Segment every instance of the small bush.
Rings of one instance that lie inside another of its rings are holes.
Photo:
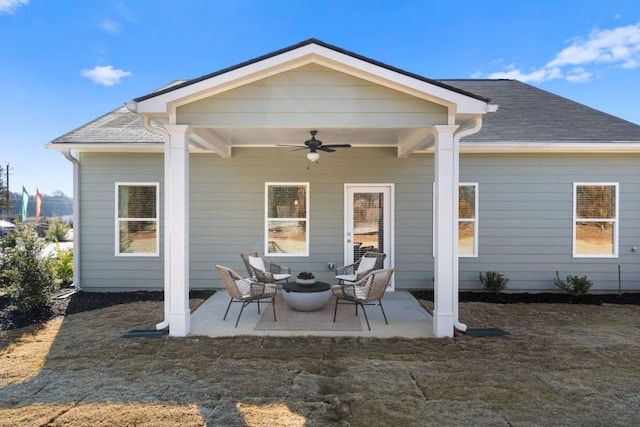
[[[46,232],[45,237],[46,240],[52,242],[60,242],[65,240],[66,236],[70,229],[69,225],[61,220],[60,218],[56,218],[49,226]]]
[[[501,291],[505,289],[509,279],[503,275],[495,271],[488,271],[485,273],[480,273],[479,275],[480,281],[483,285],[483,289],[489,292],[496,294],[500,293]]]
[[[51,260],[42,256],[42,252],[45,244],[37,235],[32,228],[21,225],[17,229],[15,235],[16,246],[3,248],[0,258],[0,266],[3,272],[2,279],[5,289],[11,300],[12,309],[21,313],[35,313],[47,307],[52,293],[55,289],[55,279]]]
[[[73,281],[73,251],[69,249],[61,249],[58,247],[56,247],[56,257],[53,261],[53,267],[56,278],[61,285],[65,286],[69,286]]]
[[[562,280],[559,276],[558,270],[556,272],[556,277],[554,280],[554,284],[560,289],[570,295],[577,297],[585,296],[593,285],[593,283],[584,276],[580,277],[571,275],[567,275],[566,281]]]

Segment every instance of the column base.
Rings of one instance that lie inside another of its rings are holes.
[[[433,313],[433,331],[436,338],[454,337],[454,322],[455,318],[453,313]]]
[[[190,331],[190,313],[170,313],[169,318],[169,336],[176,337],[184,337],[188,335]]]

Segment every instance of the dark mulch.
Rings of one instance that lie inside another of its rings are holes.
[[[70,291],[68,289],[55,295],[48,307],[38,312],[25,315],[14,312],[9,309],[11,299],[6,295],[0,296],[0,330],[7,330],[45,322],[60,316],[104,308],[120,304],[141,301],[164,301],[163,291],[148,291],[101,293],[80,291],[67,298],[60,299],[54,298],[59,295]],[[212,295],[216,291],[210,290],[195,290],[190,292],[190,298],[205,299]]]
[[[605,304],[629,304],[640,305],[640,292],[634,293],[589,294],[579,297],[574,297],[568,294],[562,293],[503,293],[495,294],[487,292],[478,291],[476,292],[459,292],[459,302],[482,302],[503,304],[520,303],[559,303],[564,304],[571,303],[596,305]],[[432,290],[425,291],[411,291],[412,295],[418,299],[433,301],[434,294]]]

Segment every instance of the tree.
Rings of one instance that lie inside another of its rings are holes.
[[[0,266],[2,270],[2,284],[10,297],[12,308],[17,311],[25,314],[38,312],[45,309],[48,305],[49,299],[55,288],[55,276],[51,259],[42,255],[45,243],[38,237],[33,229],[20,224],[15,234],[15,246],[4,247],[0,256]]]

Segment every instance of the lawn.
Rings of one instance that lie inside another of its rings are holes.
[[[0,332],[0,426],[179,426],[218,425],[281,426],[471,425],[640,425],[640,305],[522,304],[460,303],[461,319],[472,327],[500,327],[510,334],[501,338],[405,339],[241,337],[218,339],[202,337],[120,339],[121,332],[137,327],[147,327],[162,317],[162,301],[139,301],[60,317],[40,325]]]

